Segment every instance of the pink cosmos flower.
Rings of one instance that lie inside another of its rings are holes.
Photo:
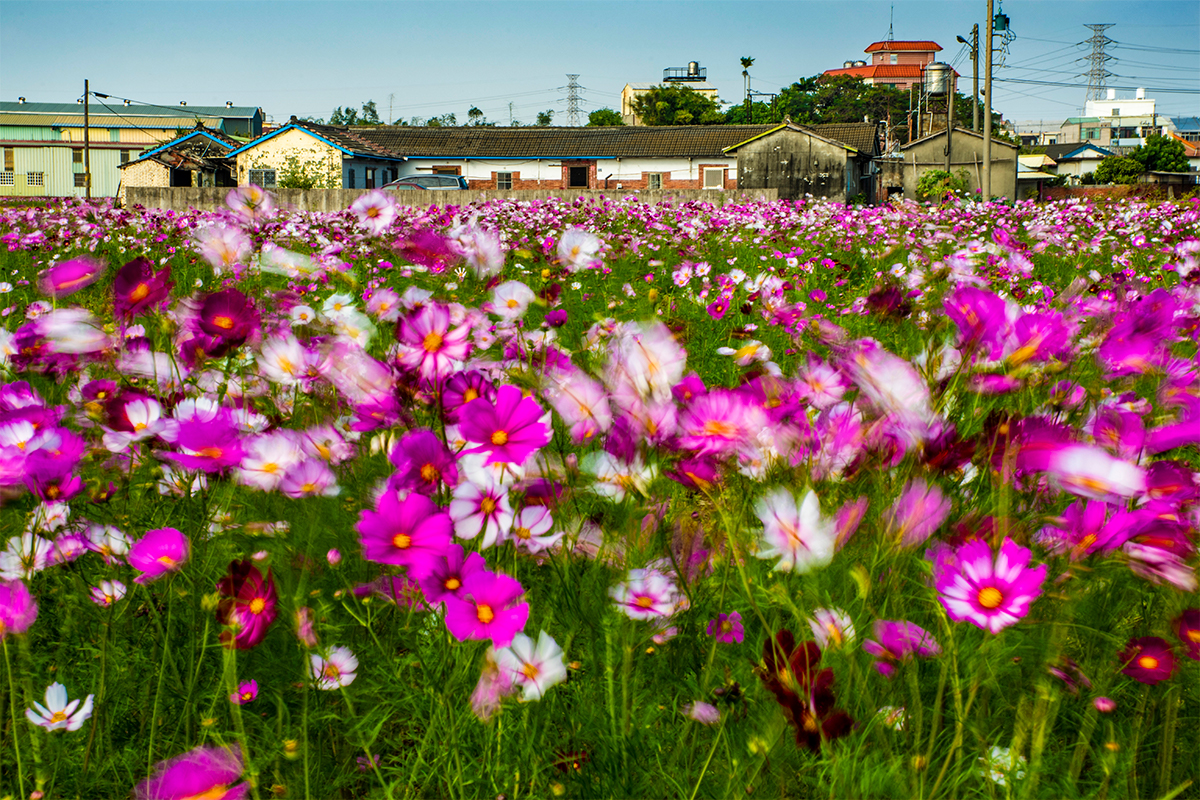
[[[90,589],[91,600],[102,607],[109,607],[124,597],[126,593],[126,586],[122,582],[114,580],[109,582],[108,580],[99,582],[99,585]]]
[[[229,698],[230,702],[239,705],[245,705],[256,699],[258,695],[258,687],[257,680],[251,680],[240,683],[236,691],[230,694]]]
[[[42,293],[56,299],[61,299],[96,282],[104,273],[106,266],[103,262],[89,256],[84,256],[54,265],[46,269],[39,275],[38,286]]]
[[[848,644],[854,641],[856,634],[854,625],[848,614],[838,608],[826,609],[816,609],[809,623],[815,639],[822,650]]]
[[[199,230],[196,234],[196,243],[199,254],[212,265],[215,275],[219,276],[224,272],[232,270],[236,266],[245,265],[253,251],[253,244],[248,236],[239,228],[215,225]]]
[[[158,763],[150,777],[138,784],[134,791],[134,800],[186,800],[190,798],[204,798],[214,800],[243,800],[249,796],[250,784],[243,783],[230,787],[242,776],[243,764],[240,750],[236,745],[232,748],[202,746],[176,757]]]
[[[237,216],[246,221],[253,222],[274,214],[275,206],[272,195],[259,186],[251,184],[232,189],[226,196],[226,204]]]
[[[341,492],[336,476],[326,462],[310,458],[302,461],[290,469],[279,484],[279,492],[292,499],[299,499],[307,497],[335,497]]]
[[[1064,490],[1078,496],[1099,500],[1112,500],[1131,497],[1144,492],[1146,487],[1146,475],[1143,469],[1127,461],[1115,458],[1099,447],[1084,445],[1069,445],[1055,449],[1048,459],[1046,470],[1053,480]]]
[[[92,716],[94,696],[89,694],[84,701],[77,699],[69,702],[66,688],[60,683],[50,684],[45,693],[45,705],[34,702],[34,707],[25,711],[26,718],[34,724],[51,731],[56,730],[77,731],[88,718]]]
[[[442,441],[432,430],[422,428],[409,431],[393,447],[389,457],[396,469],[389,481],[389,489],[401,491],[415,491],[432,496],[443,486],[452,487],[458,483],[458,473],[454,457]]]
[[[357,658],[348,648],[339,646],[331,649],[325,654],[314,654],[310,656],[310,672],[316,683],[316,688],[324,690],[333,690],[347,686],[355,680],[359,663]]]
[[[910,548],[919,545],[941,526],[951,512],[951,503],[936,485],[930,485],[920,478],[908,482],[890,510],[889,529],[902,548]]]
[[[0,580],[0,640],[10,634],[25,633],[37,618],[37,605],[24,583],[19,580]]]
[[[454,238],[468,265],[478,278],[487,278],[502,272],[505,260],[505,254],[499,234],[493,231],[481,229],[473,225],[455,227],[450,233]]]
[[[547,399],[569,427],[573,442],[578,445],[591,441],[598,435],[607,432],[614,422],[608,399],[608,393],[599,382],[578,371],[574,371],[565,377],[555,381]]]
[[[514,690],[513,677],[509,671],[500,668],[496,660],[496,650],[490,646],[485,655],[484,665],[470,701],[473,714],[482,721],[487,722],[500,708],[501,698]]]
[[[742,393],[722,389],[715,389],[694,399],[680,415],[678,422],[678,444],[680,448],[704,455],[726,456],[749,444],[768,425],[768,420],[762,408],[749,402]]]
[[[1118,655],[1118,660],[1122,665],[1122,673],[1144,684],[1152,685],[1168,679],[1173,675],[1176,665],[1176,659],[1168,642],[1159,637],[1147,636],[1130,640],[1125,647]]]
[[[398,215],[394,199],[383,192],[376,190],[360,196],[350,205],[349,209],[358,219],[370,236],[378,236],[385,232],[393,223]]]
[[[427,601],[431,604],[440,603],[446,595],[453,594],[461,598],[463,583],[467,576],[486,570],[486,562],[481,554],[473,552],[465,555],[462,546],[452,544],[436,559],[432,563],[432,569],[417,581]]]
[[[117,273],[113,280],[114,303],[114,316],[119,320],[129,321],[142,312],[156,309],[166,304],[174,284],[170,279],[171,272],[169,265],[156,273],[150,260],[140,256],[125,264]]]
[[[594,234],[578,229],[573,228],[566,230],[558,243],[557,250],[558,259],[568,271],[573,272],[583,268],[590,268],[602,265],[599,256],[602,243]]]
[[[876,640],[866,640],[863,644],[863,650],[876,658],[875,668],[884,677],[891,678],[895,671],[895,665],[914,657],[929,657],[940,653],[940,647],[932,635],[916,624],[909,622],[876,620],[873,629]]]
[[[702,724],[710,726],[716,725],[719,722],[720,714],[719,710],[711,704],[700,701],[686,704],[681,708],[681,713],[691,719]]]
[[[956,550],[953,564],[948,564],[939,572],[935,573],[935,587],[950,618],[957,621],[968,621],[994,634],[1014,623],[1026,615],[1032,602],[1041,594],[1041,585],[1045,579],[1048,567],[1044,564],[1032,569],[1027,568],[1033,553],[1006,537],[995,557],[988,542],[978,539],[968,541]]]
[[[362,510],[356,528],[359,533],[365,559],[373,562],[407,567],[411,576],[418,580],[433,570],[437,560],[451,545],[451,516],[423,494],[411,493],[402,500],[393,492],[387,492],[379,500],[375,510]]]
[[[557,544],[563,535],[562,531],[553,532],[554,521],[551,510],[547,506],[533,505],[526,505],[514,518],[511,535],[515,545],[532,553],[542,552]],[[528,495],[525,500],[528,504]]]
[[[231,562],[228,574],[218,581],[217,588],[220,598],[216,612],[217,620],[229,629],[221,632],[220,639],[227,648],[250,649],[260,644],[277,615],[277,595],[270,570],[265,578],[255,565],[249,560]]]
[[[129,564],[142,573],[133,580],[140,584],[149,583],[170,572],[179,570],[189,557],[190,547],[188,538],[181,532],[173,528],[161,528],[147,531],[145,535],[131,546],[128,553]]]
[[[181,452],[163,452],[161,456],[179,463],[183,468],[211,473],[221,472],[240,464],[244,453],[242,435],[233,415],[228,409],[220,408],[210,414],[205,412],[179,419],[173,430],[162,432]]]
[[[714,637],[718,642],[725,643],[742,642],[744,638],[744,627],[741,621],[741,616],[739,612],[735,611],[729,614],[720,613],[716,619],[710,620],[707,629],[707,634]]]
[[[460,641],[471,639],[491,639],[496,647],[504,647],[511,643],[516,633],[523,629],[529,614],[529,604],[518,601],[525,590],[517,580],[507,575],[481,571],[464,576],[461,596],[445,595],[442,599],[445,604],[445,623],[451,634]]]
[[[833,522],[821,514],[818,498],[810,488],[799,505],[790,491],[779,486],[755,502],[755,512],[765,527],[755,556],[762,559],[779,558],[774,570],[807,572],[816,567],[826,566],[832,560],[835,549],[835,531]]]
[[[481,397],[474,400],[462,410],[459,433],[466,441],[477,445],[466,452],[486,452],[486,464],[501,462],[523,464],[533,452],[549,443],[552,431],[543,410],[534,398],[524,396],[516,386],[504,385],[499,388],[494,403]]]
[[[677,596],[677,589],[671,580],[665,575],[653,569],[634,569],[629,572],[626,580],[609,589],[609,595],[616,603],[620,611],[635,620],[644,620],[659,617],[667,617],[674,613]]]
[[[545,631],[541,631],[536,643],[524,633],[517,633],[509,646],[498,648],[495,653],[495,659],[500,668],[508,672],[522,689],[524,701],[539,700],[550,687],[566,680],[567,672],[562,649]]]
[[[1190,608],[1181,613],[1172,623],[1172,627],[1182,642],[1185,650],[1185,655],[1190,659],[1200,661],[1200,609]]]
[[[511,321],[517,320],[524,316],[530,303],[536,299],[536,294],[525,284],[516,280],[505,282],[493,289],[490,301],[490,311],[504,320]]]
[[[418,374],[422,380],[431,383],[439,383],[461,368],[462,363],[470,353],[470,322],[465,322],[452,329],[449,310],[441,305],[431,304],[422,307],[401,320],[397,328],[396,337],[399,343],[399,353],[397,359],[399,365]]]

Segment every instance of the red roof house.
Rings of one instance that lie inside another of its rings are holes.
[[[914,84],[922,83],[922,71],[926,65],[936,60],[936,54],[943,49],[934,41],[881,41],[870,44],[864,51],[871,58],[865,65],[826,70],[824,75],[845,75],[862,78],[868,85],[894,85],[901,89],[908,89]]]

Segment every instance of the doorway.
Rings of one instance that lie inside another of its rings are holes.
[[[588,188],[589,184],[589,166],[569,166],[568,184],[569,188]]]

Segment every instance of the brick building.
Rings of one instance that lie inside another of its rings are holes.
[[[870,44],[864,51],[868,56],[867,64],[854,66],[854,62],[847,62],[848,66],[838,69],[827,70],[822,74],[832,76],[843,75],[862,78],[867,85],[893,85],[900,89],[908,89],[915,84],[921,84],[924,67],[935,61],[938,53],[942,48],[934,41],[881,41]]]

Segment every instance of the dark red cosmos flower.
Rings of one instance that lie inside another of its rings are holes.
[[[775,637],[764,642],[762,664],[755,668],[765,687],[773,694],[794,729],[797,745],[819,753],[822,741],[832,740],[847,734],[853,725],[853,720],[846,712],[834,708],[836,700],[833,689],[835,679],[832,669],[819,669],[821,654],[820,646],[810,641],[795,645],[793,634],[786,629],[778,632]]]
[[[141,256],[125,264],[117,273],[113,281],[114,299],[114,317],[128,321],[145,310],[151,310],[166,303],[174,283],[170,278],[170,267],[167,266],[155,273],[151,260]]]
[[[203,333],[218,338],[230,347],[238,347],[258,327],[259,315],[251,300],[238,290],[230,288],[208,295],[204,300],[199,310],[198,326]]]
[[[1176,633],[1183,642],[1186,656],[1191,659],[1200,661],[1200,609],[1191,608],[1182,612],[1180,616],[1173,621],[1173,627]]]
[[[255,647],[264,639],[271,624],[277,616],[277,595],[270,571],[265,578],[255,565],[249,560],[231,562],[228,574],[218,581],[217,589],[221,597],[217,610],[217,620],[228,628],[220,634],[220,639],[226,648],[249,649]]]
[[[1159,637],[1140,637],[1129,641],[1124,649],[1118,655],[1118,660],[1123,664],[1122,673],[1142,683],[1152,685],[1170,678],[1176,666],[1176,660],[1169,643]]]
[[[393,449],[389,457],[396,469],[389,481],[389,489],[404,491],[416,491],[426,495],[433,495],[443,486],[452,487],[457,484],[458,472],[454,457],[438,437],[430,429],[416,429],[405,434]]]

